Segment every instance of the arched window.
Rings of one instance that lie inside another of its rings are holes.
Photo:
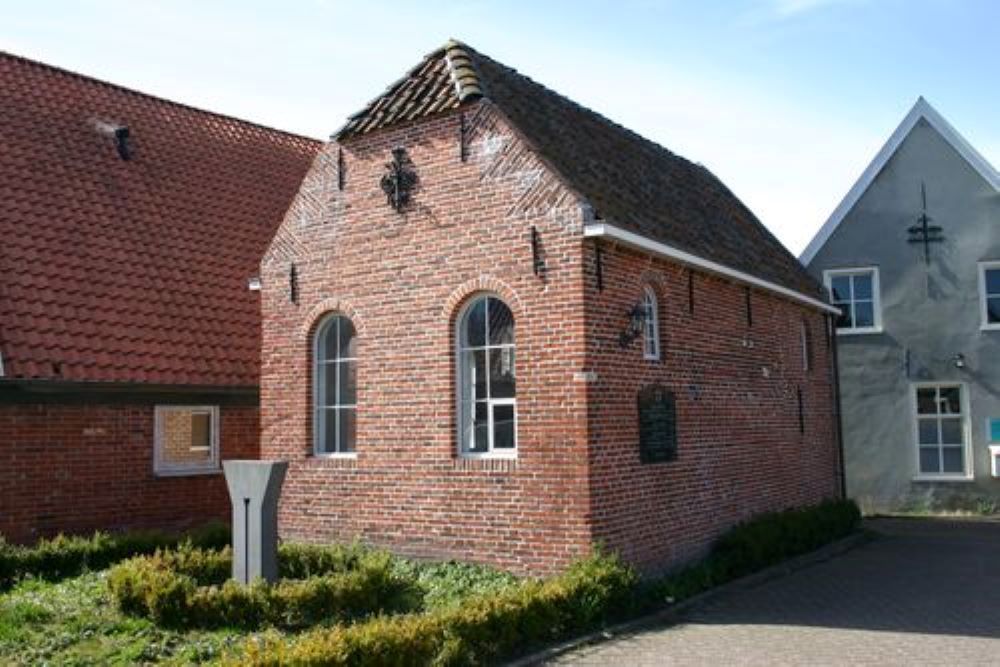
[[[462,454],[476,456],[515,456],[517,443],[516,425],[514,317],[508,306],[498,298],[484,295],[474,299],[464,310],[458,322],[459,434],[460,450]]]
[[[644,358],[655,360],[660,359],[660,353],[657,298],[651,286],[645,286],[643,293],[642,307],[643,311],[643,342]]]
[[[326,318],[319,326],[315,336],[314,359],[314,452],[318,455],[352,454],[355,450],[356,416],[356,333],[352,321],[341,315],[333,315]]]

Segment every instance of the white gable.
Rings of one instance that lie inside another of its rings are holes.
[[[802,264],[808,265],[831,236],[843,219],[869,187],[888,161],[893,156],[921,118],[927,121],[969,164],[979,174],[996,190],[1000,193],[1000,175],[985,158],[974,149],[924,98],[920,97],[906,116],[830,216],[799,257]]]

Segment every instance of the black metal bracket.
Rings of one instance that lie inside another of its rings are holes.
[[[603,261],[603,250],[599,241],[600,240],[595,239],[595,267],[597,287],[599,291],[604,291]]]
[[[296,266],[293,262],[290,267],[289,274],[289,299],[291,303],[298,304],[299,294],[298,275]]]
[[[467,161],[467,148],[466,143],[468,128],[465,113],[460,113],[459,138],[459,147],[460,161],[464,163]]]
[[[337,165],[337,176],[338,190],[343,191],[345,186],[345,163],[342,148],[338,148]]]
[[[751,289],[748,287],[745,288],[746,312],[747,326],[753,326],[752,299]]]
[[[544,261],[541,257],[540,250],[540,235],[536,226],[531,226],[530,231],[530,238],[532,254],[532,266],[534,275],[539,276],[543,274],[545,269]]]
[[[922,243],[924,246],[924,254],[925,264],[930,265],[929,247],[931,243],[939,243],[944,241],[941,226],[928,224],[934,219],[927,215],[926,190],[925,183],[921,181],[922,212],[917,219],[918,224],[908,228],[908,243]]]
[[[689,314],[693,314],[695,309],[694,294],[694,270],[689,268],[688,271],[688,308]]]

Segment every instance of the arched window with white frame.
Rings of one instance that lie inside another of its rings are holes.
[[[481,295],[469,302],[458,319],[457,352],[459,450],[462,455],[477,457],[515,457],[517,449],[514,318],[510,309],[503,301],[493,295]]]
[[[327,317],[320,323],[315,334],[313,359],[314,401],[314,453],[318,456],[354,455],[356,445],[356,407],[357,381],[356,332],[351,320],[342,315],[336,314]]]
[[[660,351],[657,298],[652,286],[646,286],[643,291],[642,305],[643,319],[643,344],[644,358],[657,361],[660,357]]]

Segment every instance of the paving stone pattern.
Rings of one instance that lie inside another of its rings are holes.
[[[941,665],[1000,665],[1000,522],[899,519],[870,520],[876,539],[840,556],[746,590],[729,592],[686,614],[678,624],[656,627],[600,644],[588,646],[555,659],[551,664],[566,665]]]

